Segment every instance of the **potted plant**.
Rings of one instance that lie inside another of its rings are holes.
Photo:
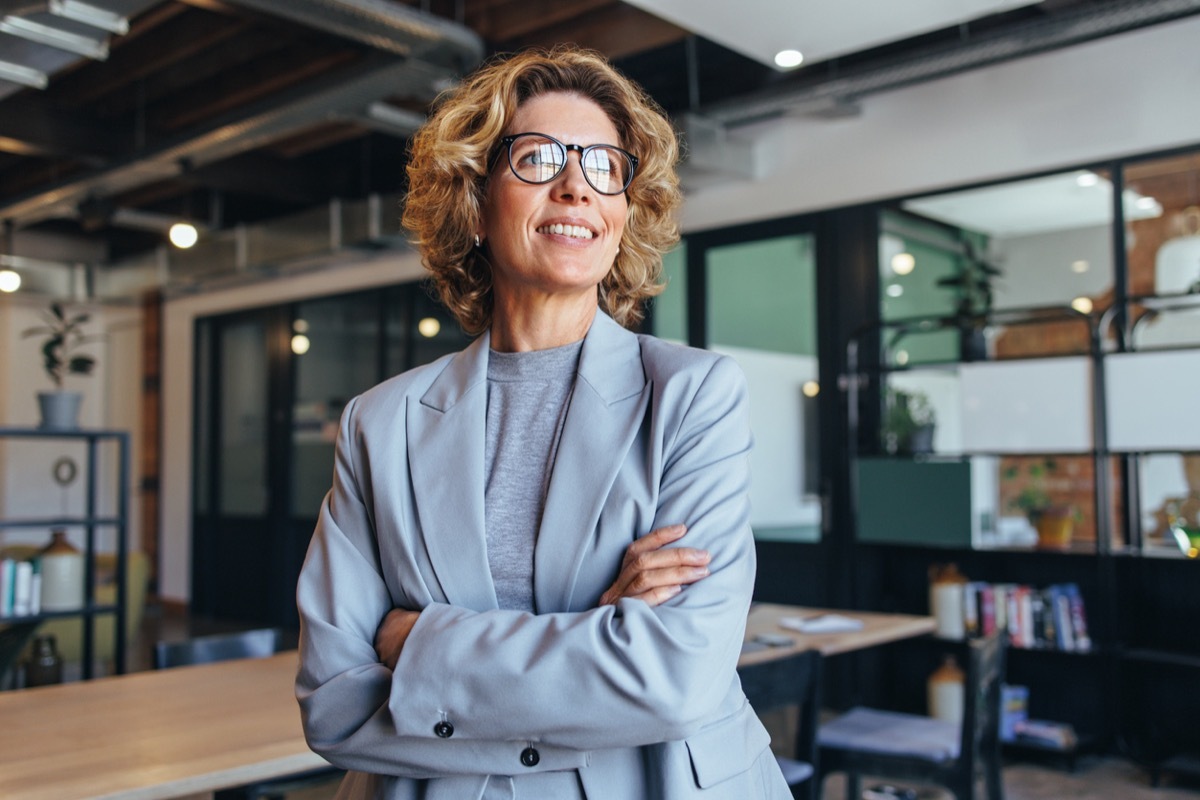
[[[1046,458],[1029,464],[1025,472],[1025,481],[1009,505],[1024,512],[1030,523],[1037,532],[1039,548],[1049,549],[1063,549],[1069,546],[1072,539],[1074,524],[1081,515],[1073,505],[1056,500],[1051,494],[1047,486],[1047,480],[1057,472],[1058,464],[1053,458]],[[1016,466],[1009,466],[1005,472],[1005,478],[1016,481],[1021,479],[1021,469]]]
[[[91,319],[88,313],[68,313],[60,303],[54,302],[43,316],[45,324],[24,330],[22,338],[37,336],[43,337],[41,348],[43,366],[55,387],[54,391],[37,393],[41,415],[41,427],[49,429],[72,429],[77,427],[81,392],[64,391],[64,379],[68,374],[90,375],[96,364],[95,357],[79,351],[81,347],[101,337],[86,335],[82,327]]]
[[[961,361],[987,360],[988,356],[986,336],[984,331],[994,300],[993,281],[1003,275],[1002,271],[984,256],[982,246],[968,235],[962,237],[962,259],[957,275],[937,280],[937,286],[953,290],[958,294],[953,324],[959,331]]]
[[[889,386],[885,395],[885,406],[883,412],[882,438],[884,450],[890,454],[933,453],[933,438],[936,421],[935,411],[926,394],[915,390],[903,390]]]

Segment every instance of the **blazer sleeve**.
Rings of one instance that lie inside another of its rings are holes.
[[[512,774],[521,749],[510,743],[458,737],[443,739],[433,735],[433,723],[407,734],[398,730],[388,705],[393,673],[379,661],[372,645],[379,622],[394,605],[382,576],[372,524],[362,492],[369,482],[362,482],[355,459],[357,431],[354,400],[343,413],[336,449],[333,486],[322,505],[318,523],[298,582],[297,599],[301,625],[300,666],[295,685],[308,746],[338,767],[366,772],[424,778],[464,775]],[[542,747],[537,771],[580,767],[586,763],[586,755],[570,748]]]
[[[435,603],[424,608],[401,653],[388,703],[397,734],[412,737],[426,736],[437,719],[448,719],[455,727],[454,740],[520,740],[583,749],[632,746],[686,738],[717,713],[737,682],[735,676],[755,574],[755,549],[749,523],[749,453],[751,446],[745,378],[732,359],[720,356],[704,374],[675,427],[665,436],[660,456],[659,501],[653,527],[683,522],[689,529],[681,543],[711,551],[710,575],[654,609],[638,599],[580,612],[536,615],[506,610],[476,611]]]

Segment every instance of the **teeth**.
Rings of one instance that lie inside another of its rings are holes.
[[[585,227],[572,225],[557,224],[546,225],[538,228],[538,232],[544,234],[564,235],[572,238],[587,239],[593,239],[593,233]]]

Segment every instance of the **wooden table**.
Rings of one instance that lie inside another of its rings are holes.
[[[298,653],[292,651],[264,659],[242,660],[111,677],[90,681],[0,693],[0,798],[7,800],[161,800],[288,775],[324,766],[327,762],[309,750],[303,736],[293,688]],[[745,654],[739,663],[747,665],[814,648],[829,656],[930,632],[935,627],[931,617],[828,610],[756,603],[748,616],[747,639],[764,632],[790,635],[793,644]],[[804,634],[778,627],[779,618],[810,616],[831,612],[863,620],[863,630],[848,633]]]
[[[0,798],[7,800],[78,800],[89,799],[154,800],[210,791],[326,766],[325,760],[310,751],[304,739],[293,688],[298,654],[293,651],[263,659],[243,660],[110,677],[89,681],[0,693]]]
[[[826,656],[836,655],[933,632],[936,626],[933,617],[902,614],[838,610],[772,604],[754,604],[749,613],[745,641],[750,642],[759,634],[783,635],[791,638],[792,643],[743,653],[738,665],[745,666],[785,657],[804,650],[816,649]],[[803,633],[779,626],[779,620],[786,618],[807,619],[829,614],[852,618],[863,623],[861,630],[829,633]]]

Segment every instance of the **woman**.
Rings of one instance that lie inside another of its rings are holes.
[[[297,690],[309,745],[333,763],[351,770],[339,796],[402,798],[790,798],[768,746],[769,738],[746,702],[735,673],[755,569],[747,500],[749,436],[744,378],[729,359],[627,332],[645,299],[657,293],[662,253],[678,239],[671,217],[679,202],[674,132],[650,100],[594,53],[562,48],[489,63],[446,98],[413,141],[405,217],[443,300],[477,340],[464,351],[391,379],[350,402],[342,418],[332,492],[326,498],[298,587],[302,632]]]

